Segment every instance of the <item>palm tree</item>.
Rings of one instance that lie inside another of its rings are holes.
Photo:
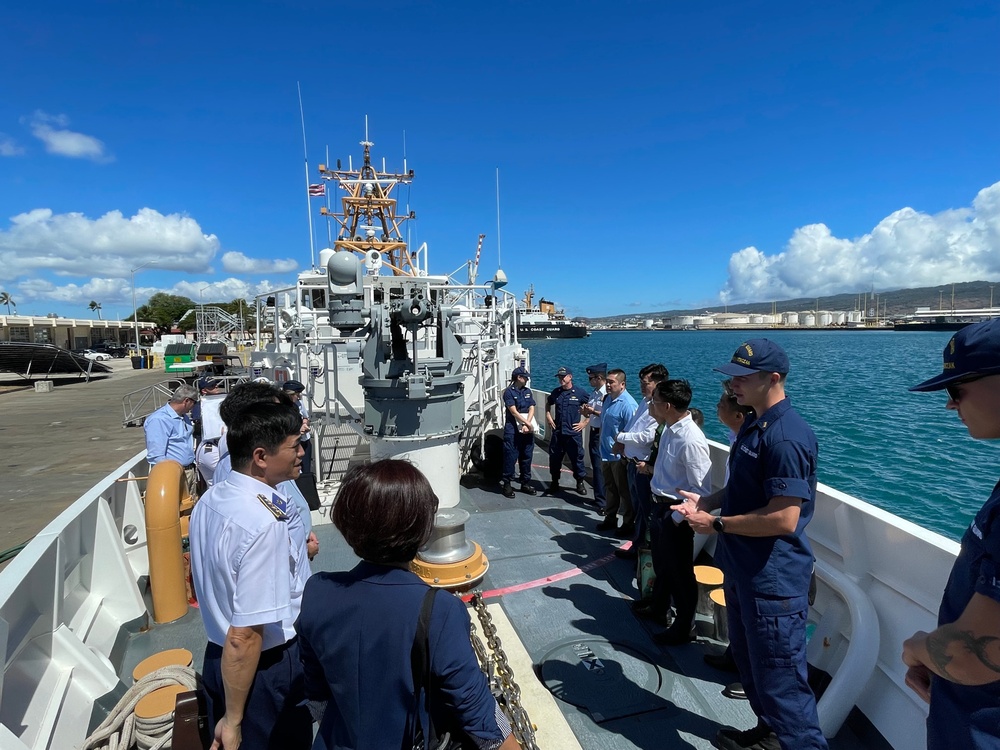
[[[12,297],[6,292],[0,292],[0,305],[6,305],[8,314],[9,316],[11,305],[12,305],[16,308],[16,304]]]
[[[96,311],[98,315],[99,320],[102,319],[101,314],[102,305],[98,302],[91,300],[88,307],[92,311]]]

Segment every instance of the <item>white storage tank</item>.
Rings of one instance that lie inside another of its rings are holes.
[[[654,326],[654,320],[652,319],[646,319],[644,322],[644,328],[648,330],[653,328]]]
[[[833,321],[833,314],[828,311],[822,311],[817,314],[817,321],[818,325],[823,327],[832,325]]]
[[[698,317],[694,319],[693,323],[695,327],[707,327],[715,325],[715,319],[712,317]]]
[[[789,326],[795,326],[799,325],[799,314],[796,312],[787,312],[782,314],[782,321],[784,325]]]
[[[693,328],[696,319],[692,316],[677,316],[669,319],[669,327],[676,329]]]
[[[772,314],[766,314],[762,316],[762,323],[766,325],[779,325],[782,321],[781,316]]]
[[[833,321],[835,325],[845,325],[847,318],[847,313],[843,311],[837,311],[833,313]]]
[[[800,317],[801,323],[803,326],[810,327],[816,327],[816,316],[813,312],[803,313]]]
[[[847,321],[851,323],[860,323],[862,320],[862,311],[854,310],[847,313]]]
[[[749,323],[752,325],[759,325],[764,324],[764,317],[766,316],[760,315],[749,315]]]

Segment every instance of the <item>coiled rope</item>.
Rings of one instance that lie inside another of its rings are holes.
[[[190,667],[166,666],[143,677],[130,688],[98,728],[87,739],[80,750],[132,750],[135,746],[141,750],[163,750],[171,747],[174,710],[150,719],[137,718],[134,712],[138,701],[159,688],[180,685],[190,690],[196,690],[196,672]]]

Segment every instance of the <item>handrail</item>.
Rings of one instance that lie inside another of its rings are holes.
[[[855,581],[846,574],[831,567],[825,562],[817,560],[815,570],[818,579],[827,585],[847,604],[851,625],[849,645],[842,661],[817,706],[821,731],[827,739],[835,736],[867,685],[877,662],[880,640],[880,627],[877,613],[870,599]]]

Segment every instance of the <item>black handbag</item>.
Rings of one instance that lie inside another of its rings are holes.
[[[438,590],[430,587],[425,594],[422,603],[411,653],[411,666],[414,688],[415,722],[412,745],[412,750],[476,750],[471,742],[463,741],[460,731],[446,731],[440,734],[435,729],[432,707],[432,679],[429,654],[429,627],[434,600]],[[425,736],[420,716],[421,695],[422,693],[429,720],[428,730]]]

